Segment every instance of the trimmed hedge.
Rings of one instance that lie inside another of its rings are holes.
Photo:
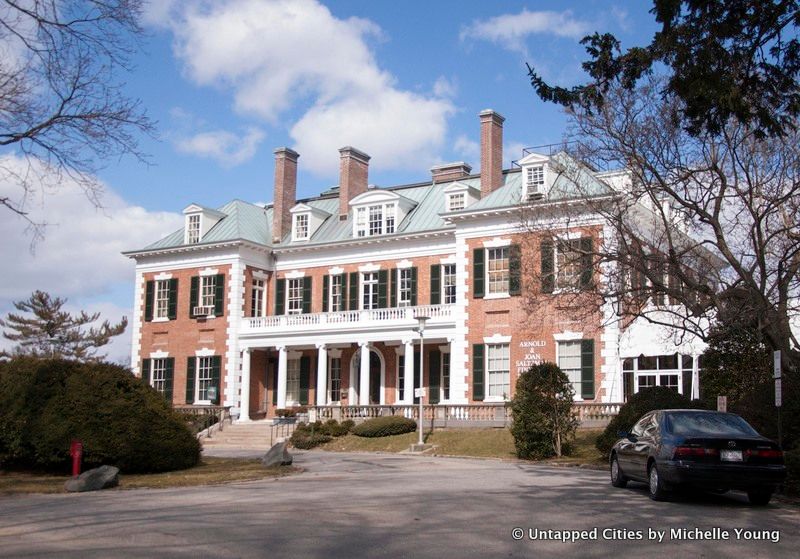
[[[163,396],[123,367],[107,363],[84,363],[66,360],[43,360],[32,358],[16,358],[0,364],[0,465],[4,467],[63,472],[69,471],[71,461],[69,453],[71,439],[77,439],[83,442],[83,470],[106,464],[117,466],[124,473],[166,471],[189,468],[197,464],[200,457],[200,445],[182,417],[171,409]]]
[[[328,442],[332,440],[332,436],[318,432],[312,433],[306,430],[295,430],[290,439],[291,444],[296,448],[301,449],[310,449]]]
[[[370,419],[352,428],[352,434],[363,437],[382,437],[406,433],[415,431],[417,427],[416,421],[399,416],[387,416]]]
[[[310,449],[330,441],[335,437],[343,436],[349,433],[354,423],[350,420],[345,421],[340,424],[333,418],[324,423],[317,421],[312,424],[301,424],[297,426],[290,439],[290,441],[295,448],[302,449]]]
[[[641,417],[647,412],[658,409],[676,409],[701,408],[699,401],[692,402],[688,397],[680,394],[676,390],[666,387],[648,387],[632,395],[620,409],[618,415],[614,417],[596,442],[596,448],[604,455],[608,455],[615,442],[619,439],[618,431],[629,431]]]

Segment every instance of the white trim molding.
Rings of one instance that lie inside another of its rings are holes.
[[[220,271],[216,268],[204,268],[199,271],[199,275],[202,276],[208,276],[217,275]]]
[[[284,273],[284,278],[287,279],[297,279],[305,277],[306,274],[304,270],[299,271],[297,270],[291,270],[293,271]]]
[[[171,273],[165,273],[163,272],[156,275],[152,278],[156,281],[161,281],[168,280],[173,278],[173,274]]]
[[[553,337],[554,341],[558,342],[565,341],[571,341],[580,340],[584,337],[582,332],[564,331],[565,332],[554,334]]]
[[[169,352],[162,350],[156,350],[158,351],[151,352],[148,356],[152,359],[159,359],[168,358],[169,356]]]
[[[195,351],[195,356],[198,357],[210,357],[218,355],[218,354],[215,350],[204,347],[204,348]]]
[[[497,248],[501,247],[510,246],[513,242],[509,239],[507,239],[496,237],[490,240],[482,242],[484,248]]]
[[[498,333],[496,333],[491,336],[482,338],[485,344],[495,344],[510,343],[513,337],[509,335],[501,335]]]

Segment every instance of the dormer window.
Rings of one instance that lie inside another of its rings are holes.
[[[188,216],[187,231],[187,243],[190,244],[198,243],[200,239],[200,229],[201,218],[200,214],[193,214]]]
[[[455,211],[460,210],[465,208],[466,202],[465,203],[466,196],[465,192],[456,192],[448,195],[448,211]]]
[[[395,232],[396,222],[396,203],[389,203],[387,204],[371,205],[367,207],[359,207],[356,211],[356,236],[360,237],[373,236],[385,234],[391,234]]]
[[[537,165],[526,168],[526,198],[530,199],[539,197],[544,194],[545,180],[545,176],[544,165]]]
[[[293,240],[297,241],[304,240],[308,240],[309,236],[309,214],[294,214],[293,235]]]

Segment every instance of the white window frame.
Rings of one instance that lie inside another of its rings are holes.
[[[336,404],[341,402],[341,384],[342,362],[342,357],[330,357],[329,360],[328,367],[327,400],[328,404]],[[337,371],[336,364],[338,364],[338,377],[333,373]],[[334,396],[338,390],[339,397],[334,399]]]
[[[525,176],[526,198],[530,198],[544,194],[545,184],[545,169],[543,164],[539,165],[534,165],[526,167]]]
[[[355,222],[356,234],[357,237],[367,237],[367,207],[358,207],[356,210],[356,218]]]
[[[582,272],[582,260],[580,253],[580,237],[565,239],[557,239],[553,248],[554,252],[553,256],[555,289],[559,291],[579,289],[580,279]],[[563,256],[565,261],[564,264],[572,271],[569,276],[562,272],[563,266],[559,259]],[[576,256],[572,262],[568,260],[567,253],[575,251]],[[568,251],[561,250],[568,247]]]
[[[385,234],[392,234],[396,232],[397,208],[397,202],[390,202],[386,203],[371,204],[356,208],[355,231],[355,237],[366,237],[377,236]]]
[[[293,240],[296,241],[309,240],[310,222],[310,217],[308,213],[298,213],[293,215]]]
[[[300,358],[287,359],[286,399],[287,405],[299,403],[300,393]]]
[[[303,289],[304,277],[298,278],[287,278],[286,283],[286,314],[302,314],[303,310]]]
[[[441,300],[443,304],[455,304],[457,295],[456,282],[456,264],[441,264],[441,287],[442,291],[441,296]],[[448,270],[452,270],[452,272],[448,274]]]
[[[466,192],[455,192],[448,195],[448,211],[456,211],[464,209],[466,206]]]
[[[201,214],[197,213],[198,214],[189,214],[187,217],[187,244],[195,244],[199,242],[201,237]]]
[[[501,401],[508,400],[510,396],[510,343],[501,343],[499,344],[486,344],[487,395],[486,401]],[[498,366],[504,364],[506,368],[502,368]],[[498,386],[500,390],[498,394]]]
[[[212,275],[200,275],[200,285],[198,302],[200,307],[215,307],[216,297],[216,274]]]
[[[207,397],[207,391],[213,381],[213,362],[214,356],[196,356],[195,387],[195,404],[209,404],[212,402]],[[201,398],[201,394],[205,391],[206,398]]]
[[[367,272],[360,272],[360,306],[361,310],[370,310],[379,308],[379,275],[377,271],[371,271]],[[366,305],[368,294],[369,296],[369,306]]]
[[[252,317],[258,317],[265,316],[265,283],[263,279],[253,278],[252,282],[251,301],[250,309]]]
[[[169,305],[170,279],[165,280],[156,280],[155,283],[153,309],[154,307],[154,320],[169,320]]]
[[[334,274],[330,276],[329,293],[329,312],[339,312],[344,310],[343,274]]]
[[[411,306],[412,302],[412,268],[397,268],[397,307],[404,307]]]
[[[578,401],[582,399],[582,351],[581,353],[582,342],[581,338],[574,340],[563,340],[557,341],[557,359],[559,368],[567,375],[573,387],[574,393],[574,400]],[[565,353],[568,349],[572,352],[576,352],[576,355]],[[573,360],[577,357],[577,365],[567,360]]]
[[[407,370],[406,365],[406,355],[405,354],[398,354],[396,368],[397,372],[396,395],[396,402],[404,402],[405,392],[404,393],[405,385],[405,375]]]
[[[486,280],[486,293],[490,298],[493,296],[508,296],[510,287],[510,245],[486,248],[486,270],[485,274]],[[505,261],[505,267],[492,270],[492,261]]]
[[[450,400],[450,386],[452,378],[452,362],[449,351],[442,351],[440,359],[440,370],[441,374],[440,379],[440,402],[445,402]]]
[[[166,389],[166,378],[167,358],[153,358],[151,361],[151,386],[160,393],[164,393]]]

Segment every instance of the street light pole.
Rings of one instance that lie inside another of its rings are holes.
[[[423,416],[424,412],[423,403],[423,391],[424,369],[424,330],[426,321],[431,317],[418,315],[416,318],[420,324],[416,330],[420,333],[420,347],[419,374],[420,378],[419,387],[419,408],[418,423],[419,437],[418,444],[422,449],[423,441]]]

